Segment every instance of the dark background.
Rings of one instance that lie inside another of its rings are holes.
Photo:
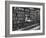
[[[40,8],[34,8],[30,7],[32,8],[26,7],[12,7],[12,29],[13,31],[21,29],[22,31],[29,30],[38,26],[39,26],[40,26]],[[26,16],[27,14],[27,19],[33,20],[29,22],[27,21],[25,21]],[[40,28],[41,27],[39,27],[38,31]],[[33,25],[33,26],[32,27],[32,25]],[[22,29],[23,28],[25,29]]]

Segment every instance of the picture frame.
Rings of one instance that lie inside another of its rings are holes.
[[[44,3],[36,3],[36,2],[5,1],[5,37],[18,37],[18,36],[33,36],[33,35],[44,35],[45,34],[45,19],[44,18],[45,18],[45,6]],[[24,17],[24,19],[26,19],[26,23],[25,20],[23,20],[23,18],[20,18],[22,16],[22,17]],[[28,20],[26,19],[26,15],[28,17],[28,19],[30,19],[30,20]],[[18,18],[18,20],[17,21],[15,21],[16,17]],[[18,20],[23,20],[23,21],[18,21]],[[20,12],[21,9],[21,12]],[[30,9],[28,10],[28,9]],[[20,13],[18,14],[18,13]],[[17,16],[18,15],[18,17]],[[35,15],[33,16],[33,15]],[[19,16],[21,16],[19,17]],[[34,16],[36,16],[34,17]],[[39,17],[37,18],[37,17]],[[32,20],[34,20],[32,21]],[[20,23],[20,22],[22,22]],[[16,23],[14,24],[14,23]],[[19,11],[18,10],[19,10]],[[22,13],[22,14],[21,14]],[[29,14],[28,13],[29,13]],[[14,17],[15,17],[15,18]],[[35,17],[36,17],[36,18]],[[14,22],[13,21],[14,21]],[[17,21],[18,21],[18,22]],[[18,23],[19,23],[19,24]],[[22,24],[21,24],[22,23]],[[29,25],[30,25],[30,26]],[[38,29],[37,29],[38,28]]]

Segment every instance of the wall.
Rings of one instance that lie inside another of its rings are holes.
[[[6,38],[4,37],[5,36],[5,0],[0,0],[0,38]],[[42,35],[42,36],[40,35],[40,36],[25,36],[25,37],[16,37],[16,38],[46,38],[46,32],[45,32],[45,35]],[[27,1],[27,2],[43,2],[46,3],[46,0],[16,0],[16,1]],[[45,10],[46,10],[46,4],[45,4]],[[46,23],[46,20],[45,20],[45,23]],[[45,28],[45,31],[46,31],[46,28]],[[45,19],[46,19],[46,16]],[[46,15],[46,13],[45,14]],[[45,12],[46,12],[46,11]],[[46,24],[45,24],[46,25]],[[46,26],[45,27],[46,27]],[[15,37],[14,37],[15,38]]]

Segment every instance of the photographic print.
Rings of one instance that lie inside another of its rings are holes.
[[[19,31],[20,29],[20,31],[33,30],[40,30],[40,8],[27,7],[12,7],[12,31]]]
[[[34,3],[31,3],[30,4],[28,2],[23,2],[23,3],[22,2],[16,2],[14,3],[14,1],[9,2],[9,7],[8,8],[10,9],[8,11],[9,11],[9,19],[11,19],[9,20],[9,26],[7,27],[7,30],[9,33],[11,37],[12,34],[13,36],[16,35],[16,36],[18,35],[19,36],[20,33],[20,37],[22,35],[23,36],[24,33],[26,35],[26,34],[29,35],[30,34],[30,35],[33,35],[33,34],[43,34],[44,31],[43,30],[44,29],[44,26],[43,26],[44,24],[43,23],[44,22],[43,19],[45,19],[43,18],[43,12],[44,10],[43,10],[44,8],[43,8],[44,7],[42,3],[40,4],[40,3],[38,3],[36,4],[36,3],[35,4]],[[20,3],[22,3],[21,5]],[[39,4],[37,5],[37,4]],[[12,2],[12,3],[11,3]],[[27,4],[26,3],[27,3]],[[9,31],[8,31],[9,30]]]

